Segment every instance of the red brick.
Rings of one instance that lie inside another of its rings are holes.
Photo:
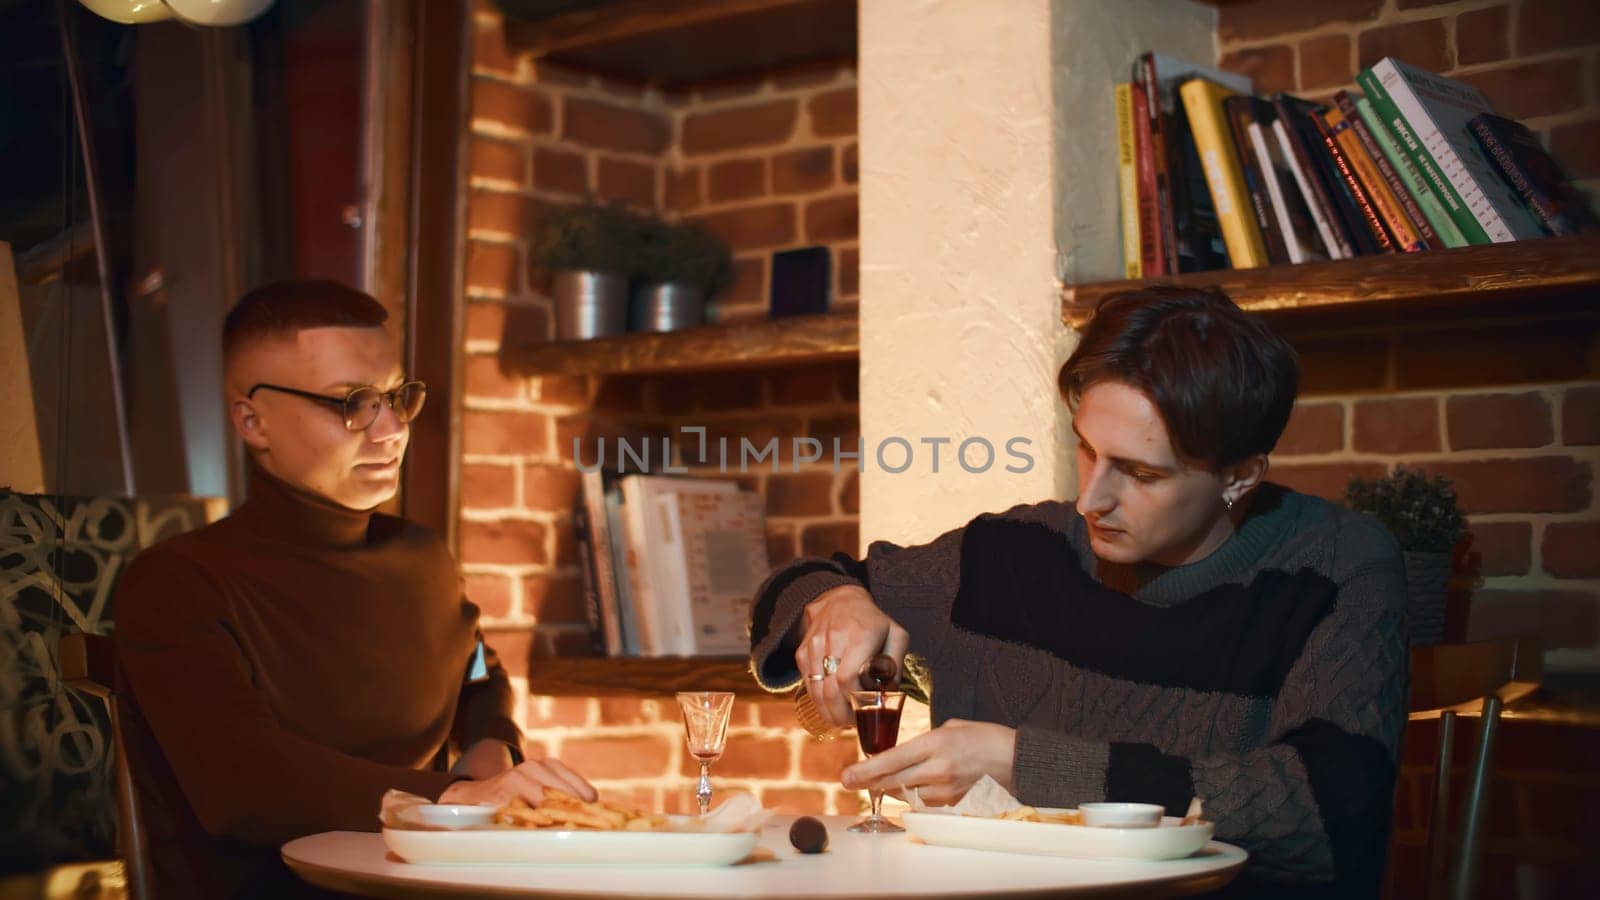
[[[475,28],[472,57],[473,68],[493,71],[505,78],[514,77],[519,63],[506,46],[504,30],[501,26],[489,27],[480,25]]]
[[[506,323],[505,306],[497,302],[470,301],[466,304],[465,317],[465,336],[467,340],[478,341],[500,341]]]
[[[1563,401],[1562,416],[1563,420],[1562,439],[1566,445],[1600,445],[1600,387],[1581,387],[1568,389]]]
[[[790,525],[774,525],[769,523],[766,532],[766,540],[769,566],[778,567],[798,557],[796,530]]]
[[[1386,467],[1377,463],[1328,463],[1324,464],[1301,464],[1273,465],[1270,470],[1270,480],[1298,491],[1342,503],[1346,486],[1352,477],[1371,479],[1386,475]]]
[[[1280,0],[1248,0],[1221,6],[1218,13],[1217,38],[1222,43],[1268,37],[1305,30],[1337,22],[1362,22],[1376,19],[1383,6],[1383,0],[1324,0],[1315,4],[1284,2]]]
[[[516,506],[516,466],[512,464],[468,463],[462,465],[460,480],[460,504],[467,509],[496,509]]]
[[[663,201],[663,207],[670,211],[684,211],[699,207],[704,203],[701,186],[701,171],[698,167],[666,171]]]
[[[780,814],[817,816],[826,814],[828,793],[822,789],[798,788],[768,788],[762,792],[762,806]]]
[[[763,404],[761,379],[757,378],[728,377],[721,374],[697,374],[659,378],[655,385],[658,410],[664,412],[697,410],[704,411],[723,411],[760,408]]]
[[[753,714],[752,723],[761,727],[794,728],[800,727],[793,703],[787,696],[769,701],[757,701],[746,704]]]
[[[590,631],[586,624],[559,624],[551,626],[536,628],[535,652],[543,655],[565,657],[594,655],[595,649]]]
[[[464,576],[464,583],[463,587],[466,598],[478,607],[481,617],[488,619],[504,618],[512,614],[512,579],[508,576],[493,574],[469,574]]]
[[[798,368],[768,378],[769,391],[772,403],[778,406],[799,406],[829,403],[836,398],[837,375],[832,368],[821,367],[817,368]]]
[[[571,726],[586,726],[590,724],[593,700],[587,698],[560,696],[539,696],[537,671],[536,667],[530,685],[530,694],[525,709],[527,726],[531,729]]]
[[[518,248],[512,244],[474,240],[469,240],[467,249],[466,280],[468,288],[505,295],[515,293],[521,289]],[[497,328],[492,337],[497,340],[501,335]]]
[[[588,85],[590,81],[589,74],[546,60],[539,60],[533,64],[535,80],[543,84],[568,87],[579,87]]]
[[[707,463],[718,462],[720,442],[725,439],[727,450],[727,464],[730,469],[738,469],[742,463],[750,473],[773,472],[775,458],[779,468],[787,467],[793,458],[792,443],[794,438],[804,436],[805,432],[799,420],[771,418],[761,419],[742,418],[707,423]],[[682,450],[687,458],[698,450],[698,439],[684,443]],[[765,453],[767,445],[776,439],[776,453],[767,455],[759,461],[755,458]],[[748,442],[749,452],[743,453],[744,442]]]
[[[830,471],[772,475],[766,481],[766,515],[771,516],[827,516],[833,513],[832,493],[833,477]]]
[[[1380,389],[1386,386],[1389,348],[1388,337],[1366,337],[1307,339],[1292,341],[1300,357],[1302,373],[1300,391],[1301,396],[1329,393],[1345,393]]]
[[[503,373],[499,361],[493,356],[471,356],[466,359],[464,364],[465,396],[475,398],[514,399],[523,396],[523,382],[520,378],[508,377]]]
[[[605,726],[651,724],[660,721],[660,700],[650,699],[616,697],[598,699],[598,725]]]
[[[858,524],[854,522],[841,522],[837,523],[822,523],[806,526],[802,535],[802,556],[830,556],[835,553],[842,552],[854,557],[860,554]]]
[[[859,428],[859,416],[853,412],[849,415],[818,417],[809,422],[809,434],[824,445],[824,462],[834,461],[834,446],[836,439],[841,452],[854,452],[859,448],[863,453],[863,460],[870,460],[869,454],[875,454],[875,448],[870,446],[862,447]],[[899,457],[891,447],[886,453],[886,458],[893,464],[898,464]],[[855,467],[855,461],[846,459],[846,463]]]
[[[793,134],[798,117],[798,103],[791,98],[689,115],[683,121],[680,149],[686,155],[690,156],[741,149],[779,145],[788,141]]]
[[[529,670],[533,633],[525,628],[511,628],[509,629],[485,629],[484,638],[486,645],[494,651],[500,663],[510,678],[527,677]]]
[[[840,297],[847,297],[859,294],[859,250],[854,246],[837,251],[836,257],[837,261],[836,265],[838,284],[837,290]]]
[[[462,522],[460,526],[460,547],[461,561],[466,564],[536,565],[548,562],[545,547],[545,526],[536,522],[512,520],[497,522]]]
[[[790,768],[789,741],[785,738],[760,738],[744,735],[729,737],[723,757],[713,767],[714,777],[739,778],[783,779],[788,775]],[[682,775],[698,774],[699,765],[686,753],[683,757]]]
[[[560,406],[576,406],[588,403],[590,398],[590,382],[586,376],[542,376],[535,379],[538,400],[542,403]]]
[[[1429,473],[1443,476],[1454,481],[1461,507],[1469,514],[1578,512],[1590,507],[1592,473],[1590,465],[1564,455],[1522,459],[1502,459],[1472,462],[1438,462],[1427,465]]]
[[[1251,78],[1256,93],[1265,94],[1280,91],[1293,91],[1295,87],[1295,69],[1294,50],[1290,45],[1279,44],[1242,49],[1223,54],[1218,63],[1220,69],[1241,74]]]
[[[585,603],[580,579],[572,576],[534,575],[525,578],[523,584],[523,614],[534,617],[540,624],[575,623],[581,624],[586,622]]]
[[[840,390],[841,396],[845,401],[853,404],[859,402],[859,371],[857,366],[849,366],[841,371]]]
[[[1548,574],[1566,578],[1584,578],[1600,576],[1600,522],[1566,522],[1548,524],[1545,529],[1541,549],[1542,566]]]
[[[1587,121],[1557,126],[1550,130],[1549,151],[1569,178],[1578,179],[1600,177],[1600,118]]]
[[[1506,6],[1495,6],[1462,13],[1456,17],[1457,64],[1463,66],[1474,65],[1502,60],[1509,56],[1509,16]]]
[[[837,60],[823,60],[821,61],[803,63],[782,68],[772,73],[774,86],[781,91],[824,84],[835,80],[838,76],[840,64]]]
[[[1365,69],[1385,57],[1396,57],[1410,64],[1432,72],[1442,72],[1453,68],[1444,21],[1440,19],[1426,19],[1412,22],[1375,27],[1361,32],[1357,40],[1357,69]]]
[[[766,164],[764,159],[738,159],[712,164],[708,170],[708,188],[709,200],[714,203],[730,202],[763,196],[766,192]]]
[[[797,236],[796,211],[793,205],[784,203],[742,208],[729,211],[692,217],[691,221],[708,229],[724,239],[734,251],[748,250],[787,245],[793,242]]]
[[[1354,78],[1353,56],[1350,37],[1344,34],[1330,34],[1307,39],[1299,43],[1299,86],[1302,90],[1342,86],[1351,83]]]
[[[852,143],[843,152],[841,156],[841,180],[848,184],[855,184],[859,181],[858,145]]]
[[[1581,59],[1565,58],[1504,67],[1454,76],[1482,91],[1497,114],[1510,118],[1524,119],[1578,110],[1584,105],[1582,80],[1583,64]]]
[[[670,129],[666,120],[657,115],[604,102],[569,97],[564,100],[563,139],[591,148],[654,155],[664,151],[670,142]]]
[[[1523,0],[1518,7],[1518,55],[1531,55],[1554,50],[1594,45],[1600,33],[1600,6],[1586,0]]]
[[[561,150],[541,147],[536,149],[534,155],[533,183],[536,190],[583,196],[588,190],[588,166],[584,155]]]
[[[1486,577],[1521,575],[1530,572],[1532,560],[1532,525],[1527,522],[1510,522],[1488,523],[1475,522],[1470,525],[1470,553],[1476,555],[1478,562],[1477,574]]]
[[[527,180],[528,155],[525,148],[514,143],[477,137],[472,142],[470,171],[472,176],[514,183],[519,186],[525,185]]]
[[[528,509],[550,512],[562,512],[573,508],[578,499],[580,478],[576,469],[562,466],[534,464],[524,465],[523,476],[523,501]]]
[[[646,441],[650,441],[652,458],[656,460],[660,447],[660,429],[648,428],[598,415],[560,416],[556,422],[557,435],[556,452],[562,461],[571,461],[575,440],[581,445],[582,459],[586,465],[594,463],[604,447],[606,462],[615,462],[617,451],[616,441],[626,439],[636,450]]]
[[[834,152],[832,147],[822,146],[787,152],[773,157],[773,192],[780,194],[814,192],[826,189],[833,184]]]
[[[549,134],[553,126],[553,111],[551,102],[541,93],[503,82],[484,78],[474,78],[473,83],[473,119],[491,121],[512,130],[535,134]]]
[[[596,409],[629,412],[641,412],[645,409],[644,389],[647,382],[644,378],[618,375],[600,378],[594,394],[593,404]]]
[[[503,307],[502,331],[500,338],[502,350],[548,342],[551,337],[550,313],[545,307],[528,304],[508,304]]]
[[[548,418],[540,414],[523,412],[468,410],[463,413],[462,452],[466,454],[508,455],[522,456],[537,455],[545,451],[548,441]]]
[[[855,740],[808,741],[803,742],[800,757],[800,778],[810,781],[838,783],[841,771],[861,759]]]
[[[600,199],[616,201],[642,208],[654,208],[656,204],[656,166],[603,157],[599,160],[598,181],[598,194]]]
[[[759,91],[763,86],[764,78],[759,76],[753,78],[747,74],[737,74],[731,77],[725,77],[708,81],[695,86],[695,98],[701,102],[716,102],[747,97]]]
[[[532,198],[523,195],[474,189],[469,200],[469,231],[491,232],[514,236],[525,236],[532,230],[537,220],[538,206]]]
[[[868,811],[869,805],[868,794],[864,792],[854,792],[837,789],[832,792],[835,814],[854,817],[859,815],[863,815]]]
[[[813,242],[829,242],[855,239],[859,232],[858,199],[854,194],[815,200],[805,205],[806,239]]]
[[[732,284],[717,298],[719,302],[730,305],[746,305],[765,304],[768,298],[765,280],[766,262],[765,257],[747,257],[734,260]]]
[[[1437,400],[1433,398],[1386,398],[1356,401],[1353,410],[1352,446],[1358,452],[1383,453],[1411,453],[1437,451],[1440,447],[1440,441]]]
[[[1541,394],[1531,392],[1518,394],[1464,395],[1449,397],[1446,402],[1446,416],[1450,446],[1452,450],[1541,447],[1551,443],[1554,438],[1550,404]]]
[[[1296,403],[1286,428],[1272,452],[1277,455],[1289,455],[1336,452],[1344,448],[1344,409],[1341,403]]]
[[[811,122],[813,136],[820,137],[853,136],[857,131],[857,92],[854,86],[817,95],[808,101],[807,109]]]
[[[847,475],[839,494],[839,503],[841,511],[848,514],[859,514],[860,510],[859,489],[859,473],[852,470]]]
[[[1480,590],[1473,595],[1467,628],[1467,640],[1481,640],[1521,633],[1537,633],[1547,649],[1566,648],[1590,648],[1600,637],[1596,614],[1600,607],[1600,597],[1588,592],[1553,590]]]
[[[1397,386],[1402,389],[1482,386],[1582,380],[1600,373],[1600,325],[1593,321],[1570,320],[1555,322],[1485,328],[1461,328],[1409,334],[1395,360]]]
[[[636,736],[602,736],[568,737],[561,743],[561,759],[590,779],[634,779],[664,776],[672,772],[674,742],[662,735],[640,735]]]
[[[641,99],[649,86],[648,82],[640,78],[617,75],[596,74],[595,79],[596,85],[604,91],[619,98],[635,101]]]

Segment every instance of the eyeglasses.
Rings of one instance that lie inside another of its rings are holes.
[[[332,407],[342,414],[346,428],[353,432],[366,430],[375,422],[384,403],[388,404],[402,423],[410,423],[421,412],[426,396],[426,385],[420,381],[409,381],[390,391],[385,392],[371,386],[356,387],[343,397],[332,397],[288,387],[267,383],[258,383],[251,387],[246,396],[251,399],[256,391],[264,388],[305,398]]]

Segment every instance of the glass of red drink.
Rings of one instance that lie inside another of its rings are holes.
[[[687,749],[702,767],[696,793],[701,816],[708,812],[712,791],[709,776],[710,764],[721,757],[725,747],[726,734],[735,695],[728,692],[680,692],[676,695],[683,714]]]
[[[869,757],[894,747],[897,741],[901,713],[906,694],[898,691],[851,691],[848,696],[856,718],[858,739],[863,752]],[[848,831],[862,833],[895,833],[904,831],[881,814],[882,790],[871,789],[869,793],[871,804],[870,815],[850,827]]]

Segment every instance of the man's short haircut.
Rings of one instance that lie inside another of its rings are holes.
[[[223,330],[223,350],[225,364],[242,347],[253,342],[287,336],[303,329],[323,327],[379,327],[388,319],[388,313],[378,301],[369,295],[333,280],[307,279],[280,281],[259,287],[245,294],[227,315]]]
[[[1221,468],[1272,450],[1287,424],[1298,391],[1299,367],[1296,351],[1257,317],[1245,313],[1220,290],[1160,286],[1110,295],[1098,305],[1078,345],[1061,370],[1058,381],[1063,396],[1075,410],[1085,390],[1100,382],[1119,382],[1140,390],[1156,405],[1179,452]]]

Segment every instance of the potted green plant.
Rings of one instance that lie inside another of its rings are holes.
[[[639,286],[635,293],[630,326],[635,331],[668,331],[695,326],[704,322],[705,303],[727,284],[731,271],[731,254],[725,241],[699,226],[667,223],[657,220],[647,223],[643,232],[638,263]]]
[[[620,206],[590,202],[575,206],[553,207],[544,212],[530,246],[530,263],[553,273],[552,293],[555,306],[557,333],[559,339],[586,339],[624,333],[626,323],[629,276],[637,264],[641,240],[642,218]]]
[[[1374,516],[1385,525],[1398,541],[1404,557],[1407,586],[1406,618],[1408,635],[1412,644],[1438,643],[1443,637],[1446,596],[1454,552],[1466,534],[1466,523],[1451,481],[1441,476],[1427,477],[1422,471],[1398,465],[1390,475],[1370,480],[1351,478],[1344,495],[1348,508]]]

